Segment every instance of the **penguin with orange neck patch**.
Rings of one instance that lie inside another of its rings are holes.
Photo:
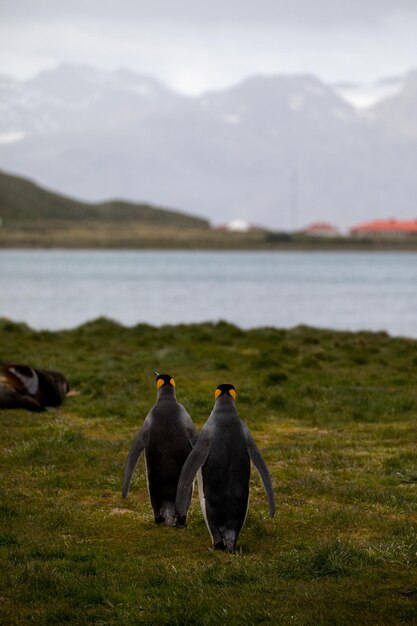
[[[182,470],[177,491],[176,508],[180,516],[188,509],[188,493],[198,471],[199,497],[202,511],[213,542],[213,549],[235,552],[237,540],[247,514],[249,493],[250,465],[251,460],[260,474],[267,497],[271,518],[275,513],[275,499],[270,475],[264,460],[251,435],[248,428],[240,418],[235,407],[236,392],[232,384],[223,384],[218,386],[215,392],[215,402],[213,410],[202,430],[197,443],[188,457]]]
[[[148,414],[130,450],[125,471],[122,490],[123,498],[127,497],[133,472],[143,450],[145,450],[146,468],[149,494],[154,514],[155,523],[170,526],[185,526],[187,513],[192,495],[192,484],[184,499],[184,512],[179,517],[175,508],[175,498],[178,481],[183,465],[198,437],[198,433],[189,414],[183,406],[176,401],[175,382],[171,375],[156,374],[157,401]]]

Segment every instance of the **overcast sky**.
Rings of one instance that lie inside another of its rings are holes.
[[[98,0],[0,0],[0,73],[24,78],[64,61],[86,63],[107,69],[123,66],[139,72],[150,74],[185,93],[196,94],[208,89],[224,88],[254,73],[313,73],[327,81],[368,83],[380,78],[400,74],[417,67],[417,0]]]

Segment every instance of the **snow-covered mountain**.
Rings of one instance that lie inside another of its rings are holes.
[[[406,79],[406,76],[397,76],[388,78],[369,84],[341,83],[333,84],[333,87],[340,97],[358,109],[367,109],[374,106],[385,99],[398,94],[403,90]]]
[[[375,104],[371,111],[375,118],[381,123],[390,128],[395,132],[399,132],[403,134],[405,138],[415,138],[417,141],[417,71],[413,71],[406,75],[401,91],[393,94]]]
[[[111,72],[67,64],[42,73],[32,80],[22,82],[0,77],[0,168],[35,179],[41,184],[63,193],[89,200],[98,200],[115,197],[164,205],[203,215],[217,223],[239,218],[277,228],[301,226],[316,220],[330,221],[342,227],[377,217],[414,217],[416,213],[417,122],[415,116],[417,104],[416,74],[410,74],[404,82],[372,108],[359,110],[340,96],[340,90],[310,75],[253,77],[232,88],[192,98],[174,92],[152,78],[121,69]]]

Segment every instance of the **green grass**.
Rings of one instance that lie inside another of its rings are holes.
[[[68,398],[60,409],[39,415],[16,410],[1,412],[0,579],[0,624],[147,624],[151,625],[232,624],[286,624],[320,626],[417,624],[417,342],[376,333],[342,333],[300,327],[290,330],[259,329],[245,332],[226,323],[154,328],[143,324],[128,329],[103,318],[68,332],[37,332],[5,320],[0,321],[1,359],[63,370],[79,395]],[[277,499],[277,516],[271,521],[259,477],[253,472],[249,512],[236,555],[211,552],[209,536],[195,494],[187,530],[155,528],[146,489],[143,460],[139,463],[128,500],[121,500],[121,476],[130,445],[155,397],[153,370],[170,373],[177,380],[177,395],[200,428],[212,409],[215,386],[226,381],[236,385],[238,411],[249,426],[271,470]]]

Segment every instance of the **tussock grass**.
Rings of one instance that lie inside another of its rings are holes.
[[[79,394],[67,399],[61,408],[41,415],[15,411],[1,411],[0,575],[1,621],[6,624],[261,624],[336,625],[417,623],[417,400],[416,341],[391,338],[383,333],[341,333],[302,327],[286,331],[269,328],[244,332],[226,323],[155,328],[141,324],[130,329],[102,318],[68,332],[36,332],[24,325],[0,320],[1,359],[63,370]],[[130,445],[154,399],[153,370],[170,372],[177,379],[177,394],[200,428],[212,409],[214,388],[221,382],[232,382],[238,390],[237,405],[242,418],[247,422],[271,469],[277,500],[277,515],[270,521],[260,478],[253,472],[248,516],[235,556],[209,551],[209,536],[195,495],[186,530],[154,527],[142,460],[139,464],[128,500],[120,498],[122,472]]]

